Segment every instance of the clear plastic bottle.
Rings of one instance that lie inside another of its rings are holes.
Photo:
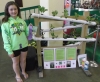
[[[85,61],[84,70],[88,70],[89,68],[89,61]]]

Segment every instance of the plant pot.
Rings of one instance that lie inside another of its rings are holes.
[[[68,38],[63,38],[66,39]]]
[[[44,36],[42,36],[42,39],[44,39]]]
[[[51,38],[54,39],[54,37]]]
[[[76,35],[75,37],[74,35],[74,39],[77,39]]]

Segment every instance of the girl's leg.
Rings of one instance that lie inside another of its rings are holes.
[[[26,65],[26,63],[27,51],[23,52],[21,52],[20,59],[20,65],[22,70],[22,74],[23,74],[25,79],[29,78],[28,77],[28,75],[25,71]]]
[[[16,75],[16,77],[15,77],[18,82],[23,82],[20,76],[19,63],[19,56],[15,57],[12,58],[13,64],[13,69]]]

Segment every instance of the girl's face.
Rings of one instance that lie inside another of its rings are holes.
[[[14,5],[10,5],[8,8],[8,13],[9,13],[11,17],[16,18],[16,17],[18,14],[18,10],[16,6]]]

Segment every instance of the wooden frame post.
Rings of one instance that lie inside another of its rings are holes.
[[[87,37],[88,25],[84,24],[83,29],[82,27],[81,37],[84,38],[85,38],[86,35]],[[80,52],[80,54],[84,54],[85,52],[86,46],[86,42],[82,42]],[[84,11],[83,16],[85,20],[88,15],[89,17],[89,11]]]
[[[41,47],[41,42],[40,41],[36,41],[37,47],[37,51],[38,63],[38,67],[39,77],[43,77],[43,71],[42,60]],[[35,26],[37,26],[38,27],[36,35],[36,37],[40,37],[41,36],[40,33],[40,25],[39,27],[40,19],[38,18],[34,18],[35,22]]]

